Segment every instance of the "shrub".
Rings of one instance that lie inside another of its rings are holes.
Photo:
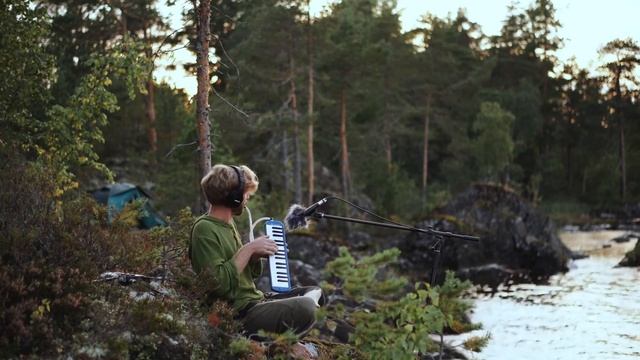
[[[264,358],[264,349],[251,342],[247,343],[239,333],[240,325],[230,307],[222,302],[206,302],[208,278],[194,276],[186,255],[189,234],[193,218],[189,209],[184,209],[173,219],[168,219],[169,226],[146,231],[136,229],[142,203],[131,203],[108,225],[106,210],[84,194],[71,191],[59,196],[52,171],[39,163],[8,159],[0,164],[0,253],[0,308],[0,358],[31,357],[64,358],[209,359]],[[153,275],[155,282],[137,281],[125,287],[97,280],[104,271],[119,271]]]
[[[0,306],[3,310],[0,321],[0,355],[37,353],[52,354],[58,342],[62,339],[68,338],[75,324],[80,321],[89,303],[85,295],[96,272],[92,266],[103,253],[104,247],[96,242],[96,238],[89,235],[94,227],[100,227],[100,211],[82,197],[63,203],[54,196],[56,187],[52,180],[51,172],[37,163],[22,163],[9,160],[0,170],[0,181],[3,185],[0,190],[0,277]],[[92,223],[76,215],[86,212],[97,214]],[[93,256],[87,256],[86,251],[89,247],[94,250]]]
[[[417,283],[412,290],[402,295],[406,280],[395,277],[387,270],[387,274],[382,274],[378,271],[396,260],[400,252],[396,249],[392,249],[356,260],[351,255],[346,248],[341,248],[339,257],[327,265],[326,272],[336,280],[334,285],[325,284],[325,288],[356,301],[357,306],[349,307],[342,304],[332,304],[327,311],[329,317],[341,318],[346,317],[354,324],[355,330],[350,336],[350,341],[365,358],[415,359],[416,354],[425,354],[437,351],[443,352],[442,341],[438,344],[430,338],[431,334],[443,334],[446,328],[459,332],[477,329],[478,325],[468,323],[465,319],[465,313],[471,305],[461,299],[461,294],[472,285],[467,281],[463,282],[453,276],[451,272],[447,273],[445,281],[441,286],[432,287],[428,284]],[[469,342],[468,348],[478,352],[484,343],[479,338]],[[362,306],[362,302],[369,303],[368,307]]]

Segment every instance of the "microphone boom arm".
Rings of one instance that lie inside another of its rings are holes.
[[[474,236],[430,229],[424,229],[387,223],[377,222],[366,220],[339,216],[327,214],[320,212],[315,212],[310,216],[316,219],[321,219],[326,218],[326,219],[350,222],[381,227],[403,230],[407,231],[424,233],[439,236],[458,239],[475,242],[479,242],[481,238]]]

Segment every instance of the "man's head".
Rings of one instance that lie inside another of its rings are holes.
[[[235,167],[221,164],[217,164],[211,168],[209,172],[201,181],[201,186],[209,203],[215,206],[224,206],[232,209],[235,216],[241,214],[248,198],[256,192],[259,184],[256,174],[249,168],[243,165]],[[242,203],[238,205],[234,198],[236,197],[240,198]]]

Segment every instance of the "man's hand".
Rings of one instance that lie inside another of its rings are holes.
[[[266,257],[272,255],[276,253],[278,249],[276,243],[264,235],[257,238],[253,241],[248,244],[252,249],[252,257],[257,258],[262,257]]]
[[[274,241],[263,235],[248,243],[242,246],[234,256],[234,262],[239,273],[242,272],[250,261],[256,261],[262,257],[266,257],[275,254],[277,251],[277,246]]]

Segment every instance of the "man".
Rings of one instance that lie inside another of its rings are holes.
[[[210,205],[207,213],[196,220],[192,229],[189,253],[194,271],[199,274],[205,273],[212,281],[212,295],[216,298],[225,300],[230,303],[237,312],[248,335],[254,335],[260,330],[276,333],[281,333],[289,329],[301,336],[307,333],[315,323],[315,313],[319,303],[322,299],[322,293],[319,287],[306,287],[294,289],[289,293],[266,296],[256,288],[252,278],[260,275],[262,268],[261,259],[277,252],[276,243],[265,236],[261,236],[243,246],[232,217],[241,214],[248,200],[256,191],[259,183],[256,174],[246,166],[230,166],[218,164],[201,180],[202,189]]]

